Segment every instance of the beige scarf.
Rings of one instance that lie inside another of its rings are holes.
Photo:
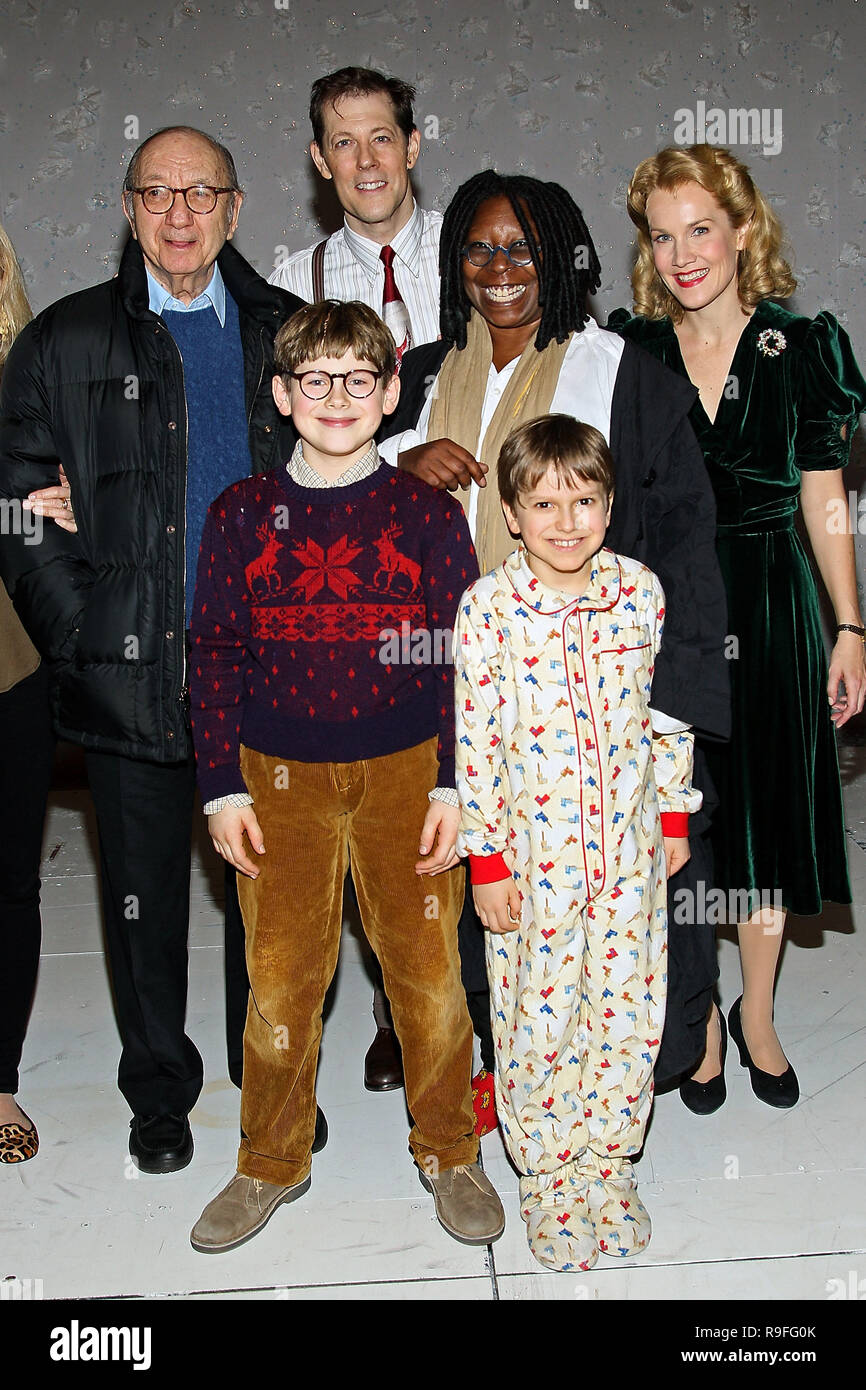
[[[549,411],[570,339],[561,344],[551,342],[542,352],[536,351],[533,340],[524,351],[480,443],[481,414],[492,360],[492,340],[484,319],[472,308],[468,325],[466,348],[458,351],[454,346],[448,353],[436,380],[426,439],[449,438],[488,465],[487,486],[479,489],[475,535],[475,546],[482,575],[500,563],[519,543],[509,531],[502,512],[497,483],[496,467],[500,449],[512,429]],[[457,493],[468,515],[470,488],[460,488]]]

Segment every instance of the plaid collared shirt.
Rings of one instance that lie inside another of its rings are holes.
[[[376,471],[381,462],[375,442],[371,442],[370,446],[366,453],[333,482],[326,480],[306,461],[303,451],[303,442],[299,439],[296,444],[292,455],[286,467],[290,477],[298,486],[320,489],[332,487],[343,487],[361,481]]]

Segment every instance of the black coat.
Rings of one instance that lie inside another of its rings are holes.
[[[149,309],[143,256],[137,242],[128,241],[116,278],[62,299],[41,312],[17,337],[6,364],[0,398],[0,498],[24,498],[30,491],[57,483],[61,462],[69,478],[79,533],[69,534],[47,520],[38,545],[19,533],[2,537],[0,568],[24,627],[53,669],[53,710],[57,734],[90,748],[163,762],[176,761],[190,754],[187,713],[184,578],[185,567],[186,407],[181,356],[163,321]],[[262,279],[228,243],[217,257],[221,275],[239,310],[251,457],[254,471],[270,469],[282,448],[279,418],[271,396],[273,341],[278,328],[303,302]]]

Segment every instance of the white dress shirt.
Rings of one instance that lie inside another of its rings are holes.
[[[609,440],[612,396],[625,341],[616,334],[603,330],[590,317],[581,333],[574,334],[567,349],[550,408],[551,412],[565,413],[594,426]],[[386,439],[379,447],[380,454],[390,465],[396,465],[398,453],[426,442],[433,395],[431,389],[414,429]],[[491,365],[483,404],[477,451],[519,360],[517,357],[498,371]],[[474,540],[478,485],[472,481],[467,520]]]
[[[440,213],[422,211],[415,202],[409,220],[393,239],[395,281],[408,311],[413,348],[439,338],[439,311],[440,281],[438,265],[439,241],[442,218]],[[327,239],[323,268],[325,297],[341,300],[360,300],[381,315],[384,295],[384,266],[380,258],[381,245],[351,229],[344,221],[344,226]],[[314,245],[289,256],[269,277],[269,282],[293,293],[308,302],[313,300],[312,260]]]

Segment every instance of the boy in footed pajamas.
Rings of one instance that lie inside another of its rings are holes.
[[[505,1221],[499,1198],[478,1165],[471,1092],[472,1030],[461,982],[457,930],[465,878],[454,849],[460,821],[454,779],[453,666],[435,658],[437,634],[451,634],[459,596],[478,571],[460,503],[380,461],[373,437],[400,394],[393,338],[376,313],[360,303],[327,301],[298,310],[276,334],[273,391],[279,411],[292,417],[300,438],[287,465],[233,484],[210,506],[202,540],[192,626],[191,711],[200,785],[214,847],[237,868],[251,990],[244,1039],[242,1135],[235,1176],[205,1209],[190,1235],[194,1249],[209,1253],[229,1250],[258,1233],[276,1209],[308,1191],[316,1123],[315,1087],[324,998],[338,962],[344,883],[349,857],[364,929],[381,964],[403,1057],[412,1153],[442,1226],[464,1244],[485,1244],[501,1235]]]
[[[471,585],[461,601],[455,637],[457,783],[476,908],[486,929],[496,1063],[496,1105],[507,1150],[520,1172],[521,1211],[533,1255],[556,1270],[590,1269],[602,1252],[627,1257],[648,1245],[652,1223],[637,1194],[631,1158],[641,1147],[653,1097],[653,1068],[664,1021],[666,986],[666,879],[688,859],[687,819],[702,799],[691,787],[692,733],[655,734],[649,702],[654,660],[662,642],[664,597],[657,577],[643,565],[602,548],[613,496],[613,460],[600,432],[565,415],[547,415],[514,430],[497,460],[499,486],[508,526],[522,543],[498,568]]]

